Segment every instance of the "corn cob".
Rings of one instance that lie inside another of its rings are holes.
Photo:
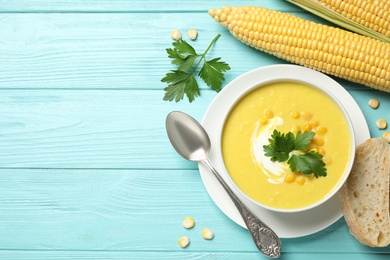
[[[358,83],[383,91],[390,92],[390,44],[341,29],[312,22],[289,14],[258,7],[231,7],[227,6],[216,10],[212,9],[208,12],[215,20],[225,27],[238,39],[244,43],[260,50],[297,64]]]
[[[390,43],[390,0],[384,0],[378,1],[372,0],[286,0],[336,24],[349,30]]]

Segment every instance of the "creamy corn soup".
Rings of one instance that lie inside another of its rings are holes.
[[[255,89],[238,101],[227,117],[224,127],[221,141],[222,155],[227,171],[237,186],[247,195],[254,200],[269,207],[281,209],[295,209],[308,206],[321,200],[337,185],[345,171],[351,156],[351,143],[350,132],[347,121],[335,102],[328,96],[320,90],[303,84],[292,82],[276,82]],[[309,149],[313,149],[323,155],[323,161],[327,170],[327,176],[316,178],[312,174],[308,176],[303,174],[291,172],[287,162],[272,162],[269,157],[264,156],[263,146],[268,144],[274,128],[283,133],[293,132],[295,134],[299,131],[313,131],[315,134]]]

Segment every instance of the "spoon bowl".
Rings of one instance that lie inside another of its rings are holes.
[[[184,158],[190,161],[196,162],[200,162],[207,166],[217,179],[221,185],[226,191],[241,215],[248,229],[257,248],[266,256],[272,258],[279,258],[281,251],[281,242],[276,233],[254,215],[240,200],[232,191],[221,176],[214,168],[208,158],[208,154],[211,147],[211,143],[208,135],[204,128],[192,117],[184,113],[178,111],[174,111],[169,113],[166,119],[166,128],[168,137],[175,150]]]
[[[206,160],[211,147],[211,143],[208,135],[205,130],[196,120],[181,112],[173,111],[167,117],[166,122],[166,126],[168,137],[171,143],[177,152],[184,158],[190,161],[198,162],[201,161]]]

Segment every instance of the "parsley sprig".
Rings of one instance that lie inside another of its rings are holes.
[[[308,152],[309,146],[314,136],[314,132],[309,132],[307,131],[303,132],[299,131],[295,136],[290,132],[286,134],[280,132],[275,129],[269,140],[269,145],[264,145],[263,148],[266,156],[271,157],[271,161],[283,162],[287,161],[291,171],[302,173],[306,175],[313,173],[316,178],[327,175],[325,164],[322,160],[323,156],[319,153],[312,150]]]
[[[206,60],[206,55],[211,48],[220,36],[219,33],[212,41],[204,53],[198,54],[193,47],[184,40],[175,41],[172,44],[174,48],[167,48],[168,57],[172,59],[172,64],[178,65],[178,68],[167,73],[161,81],[169,85],[164,89],[165,93],[163,100],[177,102],[183,99],[184,93],[188,98],[189,102],[191,102],[200,95],[199,91],[199,87],[195,77],[199,67],[203,60],[203,65],[197,74],[209,87],[217,92],[221,91],[221,86],[224,79],[224,72],[231,69],[228,64],[220,60],[221,58],[215,58],[210,60]]]

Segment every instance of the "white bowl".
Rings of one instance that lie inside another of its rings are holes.
[[[238,101],[250,92],[260,87],[271,83],[280,82],[295,82],[304,84],[318,89],[324,93],[336,103],[343,114],[349,128],[350,136],[350,159],[341,178],[329,193],[321,200],[304,207],[289,209],[282,209],[265,205],[253,199],[240,189],[228,174],[227,175],[228,180],[234,188],[250,201],[255,204],[268,210],[279,212],[284,212],[288,213],[293,212],[299,212],[311,209],[322,204],[334,196],[345,182],[349,175],[353,164],[355,153],[356,144],[353,126],[350,117],[341,103],[336,96],[332,94],[332,89],[341,87],[338,83],[329,77],[316,71],[303,67],[295,65],[274,65],[266,67],[261,67],[262,71],[267,70],[267,77],[258,77],[254,70],[253,71],[246,73],[232,81],[229,85],[240,86],[240,91],[236,91],[234,97],[230,97],[231,102],[228,109],[222,112],[223,122],[222,126],[218,129],[219,137],[217,141],[217,161],[223,162],[221,166],[224,171],[228,172],[224,164],[224,160],[222,155],[221,140],[225,122],[231,111]],[[323,78],[324,76],[328,79],[325,81],[319,81],[317,77],[320,73]],[[286,67],[291,72],[283,75],[279,71],[286,71]]]

